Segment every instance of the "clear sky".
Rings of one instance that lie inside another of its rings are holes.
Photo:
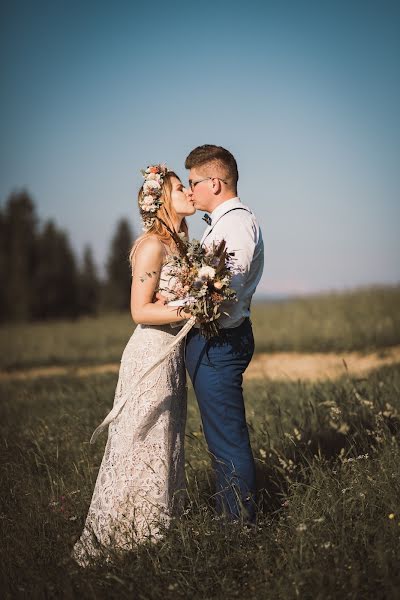
[[[141,181],[139,169],[153,162],[165,162],[188,180],[183,164],[187,153],[198,144],[213,143],[227,147],[237,158],[240,173],[239,196],[256,213],[264,233],[266,265],[259,292],[273,294],[338,289],[373,283],[400,282],[399,190],[400,100],[400,3],[396,0],[279,1],[125,2],[101,2],[9,0],[0,3],[0,55],[2,90],[0,100],[0,200],[3,204],[11,190],[26,187],[32,194],[41,218],[53,218],[66,230],[79,253],[86,241],[92,245],[99,266],[103,265],[117,218],[128,217],[137,232],[141,231],[135,197]],[[199,214],[190,220],[191,234],[198,238],[204,225]]]

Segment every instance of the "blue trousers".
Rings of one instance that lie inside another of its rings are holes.
[[[242,518],[253,522],[255,515],[255,468],[246,421],[242,387],[243,375],[254,353],[254,341],[250,319],[246,319],[239,327],[221,330],[220,334],[208,341],[194,328],[188,333],[186,345],[186,366],[194,387],[201,415],[204,433],[212,459],[216,477],[216,507],[218,512],[234,519]]]

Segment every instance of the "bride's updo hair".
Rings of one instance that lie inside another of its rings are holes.
[[[136,239],[130,252],[129,259],[133,272],[133,260],[135,251],[138,243],[148,236],[156,236],[165,244],[170,247],[172,252],[176,251],[176,246],[168,230],[159,219],[161,219],[171,230],[175,230],[174,224],[177,220],[177,214],[172,204],[172,178],[180,180],[179,176],[173,171],[168,171],[163,177],[162,188],[162,192],[161,196],[162,204],[155,214],[155,218],[150,228],[146,229],[146,231]],[[181,225],[178,233],[183,232],[187,237],[188,229],[186,219],[182,219]],[[141,205],[141,201],[143,194],[143,184],[138,193],[138,203],[141,216],[143,212]]]

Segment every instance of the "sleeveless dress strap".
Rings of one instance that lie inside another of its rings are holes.
[[[131,261],[132,272],[133,272],[134,262],[134,257],[137,250],[143,241],[147,240],[150,236],[145,236],[143,237],[137,241],[132,254]],[[153,238],[157,239],[162,246],[163,246],[164,252],[166,255],[168,252],[166,246],[157,236],[151,236]]]

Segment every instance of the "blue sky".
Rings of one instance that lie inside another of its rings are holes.
[[[104,263],[115,224],[120,217],[128,217],[137,232],[141,231],[135,197],[141,181],[139,169],[150,163],[165,161],[186,179],[183,159],[198,144],[215,143],[227,147],[237,158],[240,173],[239,196],[257,215],[264,233],[266,266],[259,293],[299,293],[400,281],[399,200],[400,60],[400,4],[395,1],[361,1],[231,2],[172,3],[28,1],[2,2],[0,18],[0,58],[3,86],[0,102],[0,202],[4,202],[11,191],[25,186],[33,196],[41,218],[53,218],[67,230],[78,253],[86,242],[92,244],[99,267]],[[190,220],[191,234],[199,237],[204,224],[199,214]]]

